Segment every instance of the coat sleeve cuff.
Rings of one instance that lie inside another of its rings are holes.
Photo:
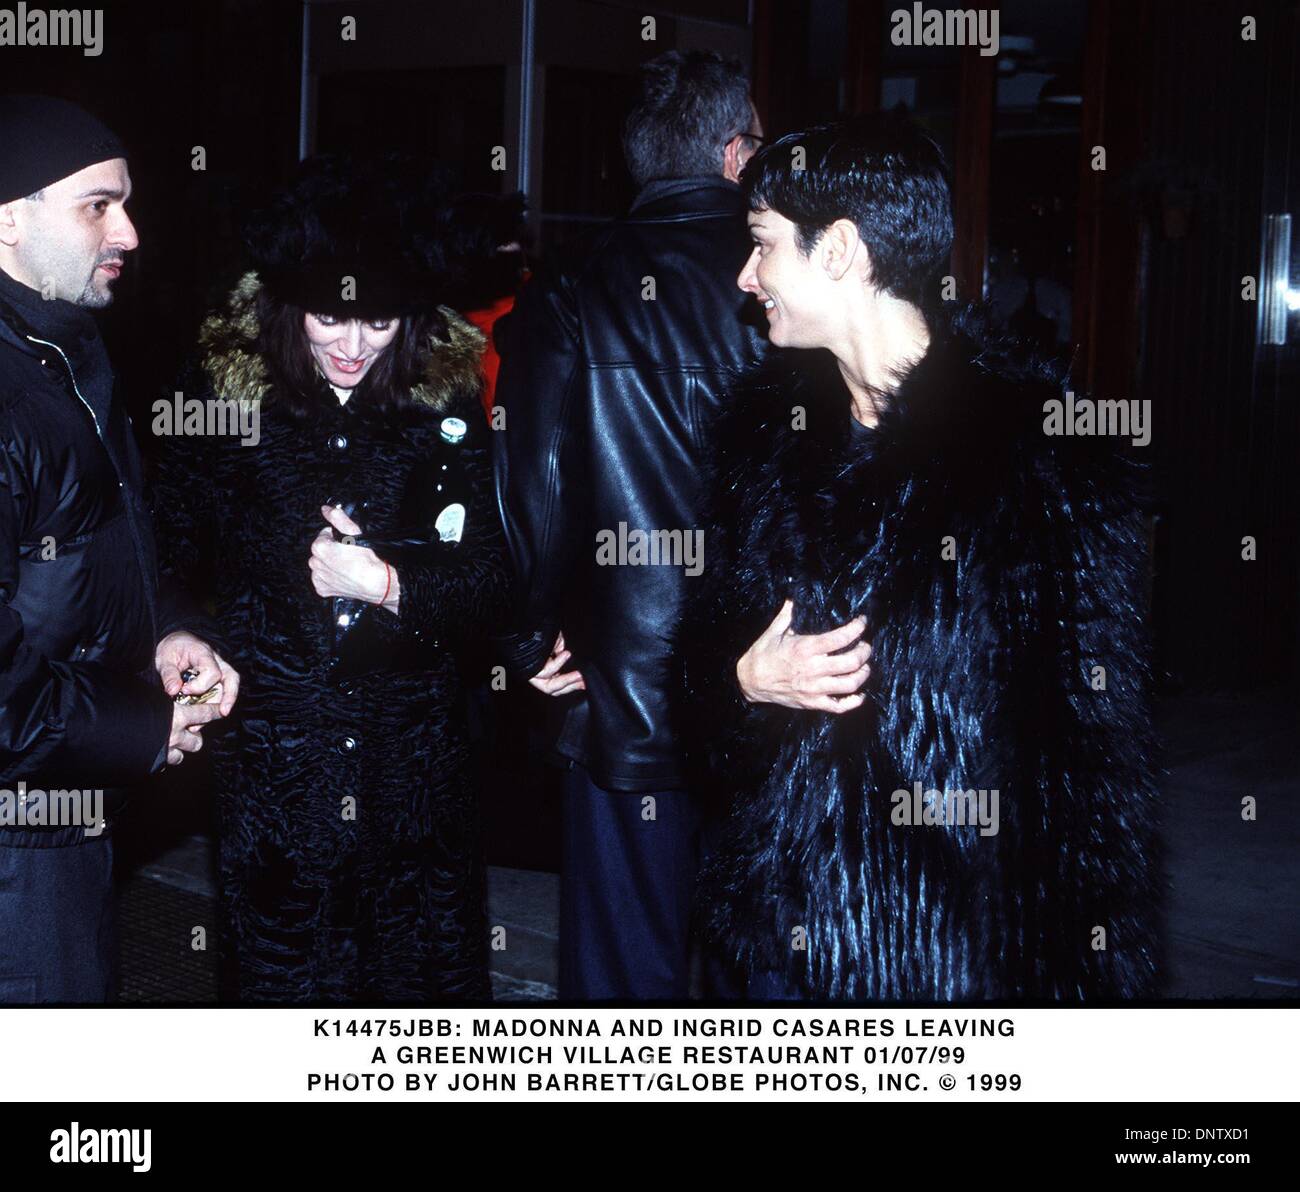
[[[68,717],[63,727],[66,735],[66,757],[80,759],[78,766],[86,771],[85,778],[103,786],[129,786],[159,771],[165,762],[174,709],[173,702],[160,686],[131,675],[122,675],[94,665],[94,673],[80,673],[72,680],[89,688],[76,705],[77,715]],[[90,672],[92,667],[78,667],[77,671]]]
[[[558,629],[544,626],[529,632],[517,632],[494,636],[491,640],[492,647],[504,665],[509,677],[530,679],[541,670],[550,654],[558,635]]]

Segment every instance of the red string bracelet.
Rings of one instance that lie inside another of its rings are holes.
[[[387,580],[384,595],[378,603],[380,605],[385,604],[391,591],[392,575],[392,567],[385,561],[386,574]]]

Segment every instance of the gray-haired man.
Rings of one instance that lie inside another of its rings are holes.
[[[566,761],[559,995],[581,999],[682,997],[687,991],[689,906],[696,865],[696,810],[687,794],[679,745],[669,714],[671,636],[693,573],[686,546],[697,545],[702,445],[709,419],[729,381],[763,352],[763,336],[742,318],[744,299],[734,280],[750,251],[738,175],[763,138],[742,67],[710,53],[673,51],[646,63],[624,134],[624,153],[639,191],[629,214],[597,234],[580,262],[529,283],[497,336],[503,362],[496,395],[509,420],[496,439],[498,498],[520,583],[518,617],[509,651],[514,670],[567,705],[556,749]],[[637,539],[681,544],[680,556],[642,560],[634,551],[610,553],[601,543]]]

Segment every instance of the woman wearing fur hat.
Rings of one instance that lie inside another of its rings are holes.
[[[224,422],[256,433],[190,435],[169,440],[161,454],[153,495],[164,571],[196,583],[210,573],[225,649],[245,676],[240,717],[215,750],[223,924],[223,997],[244,1001],[412,1001],[489,997],[479,814],[468,758],[457,648],[482,633],[505,599],[506,576],[490,485],[479,395],[482,336],[439,301],[456,288],[440,229],[446,206],[405,164],[390,160],[366,167],[321,159],[306,163],[295,185],[252,221],[247,240],[256,267],[201,329],[198,359],[179,388],[214,411],[236,402],[243,418]]]
[[[941,153],[911,123],[890,116],[792,134],[755,155],[744,176],[754,250],[737,283],[761,302],[778,354],[739,389],[714,432],[713,521],[705,533],[706,565],[680,634],[690,726],[727,814],[705,881],[706,922],[756,997],[949,1001],[993,999],[1087,1000],[1149,996],[1155,987],[1160,879],[1154,848],[1155,789],[1142,615],[1145,537],[1131,466],[1115,439],[1059,436],[1051,420],[1066,384],[1062,371],[992,333],[975,311],[945,311],[937,300],[953,234]]]

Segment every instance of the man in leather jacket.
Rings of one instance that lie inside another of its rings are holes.
[[[687,992],[689,906],[696,865],[697,814],[689,799],[668,711],[672,633],[689,586],[698,572],[700,469],[709,420],[728,384],[761,356],[766,344],[733,281],[750,252],[737,176],[763,138],[742,69],[711,53],[672,51],[642,67],[640,93],[624,129],[624,151],[639,192],[628,215],[594,236],[579,262],[539,276],[524,288],[515,310],[496,330],[502,364],[496,399],[506,418],[495,439],[498,500],[518,580],[517,618],[506,651],[511,669],[565,704],[556,750],[566,760],[559,995],[580,999],[682,997]]]
[[[232,710],[239,678],[195,633],[204,619],[159,597],[152,531],[142,495],[140,459],[91,310],[110,304],[112,286],[138,239],[124,208],[131,190],[125,152],[108,128],[73,104],[42,97],[13,96],[0,103],[0,1002],[100,1002],[111,996],[114,964],[111,825],[124,789],[201,747],[200,725]],[[221,683],[221,700],[184,707],[173,696],[202,693]]]

